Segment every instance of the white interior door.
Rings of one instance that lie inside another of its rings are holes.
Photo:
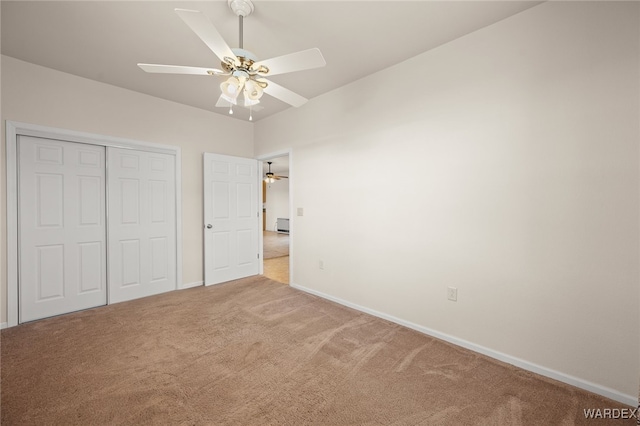
[[[205,260],[205,286],[259,274],[259,239],[258,174],[258,161],[252,159],[205,153],[204,158],[204,238]]]
[[[18,136],[19,171],[18,176],[19,281],[19,322],[29,321],[106,304],[105,197],[105,147],[25,136]]]
[[[109,217],[108,242],[109,248],[109,302],[113,303],[139,298],[176,289],[176,198],[175,157],[170,155],[109,147],[108,151]]]

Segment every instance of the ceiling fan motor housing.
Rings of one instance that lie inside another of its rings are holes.
[[[257,60],[256,56],[252,52],[242,49],[237,48],[233,48],[232,51],[236,56],[237,60],[230,58],[225,57],[225,61],[221,63],[223,70],[228,73],[233,71],[237,69],[243,70],[248,73],[253,73],[252,66]]]

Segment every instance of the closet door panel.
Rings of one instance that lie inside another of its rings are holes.
[[[109,180],[109,277],[110,303],[135,299],[176,289],[176,202],[175,157],[168,155],[126,149],[108,148]]]
[[[19,290],[19,301],[18,312],[19,322],[25,322],[106,304],[106,268],[105,183],[105,147],[26,136],[18,136],[18,168]]]

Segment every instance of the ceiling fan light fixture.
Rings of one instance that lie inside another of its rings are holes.
[[[230,106],[235,105],[237,105],[237,99],[231,98],[223,94],[222,93],[221,97],[224,101],[228,102]],[[226,105],[222,105],[222,106],[226,107]]]
[[[244,93],[245,97],[245,104],[251,105],[257,103],[263,94],[263,90],[260,84],[259,85],[256,81],[251,79],[246,82],[245,87]],[[253,103],[246,101],[256,101]]]
[[[239,94],[244,84],[244,82],[239,81],[239,79],[233,76],[227,79],[227,80],[220,84],[220,88],[225,99],[235,104],[235,101]]]
[[[268,171],[269,172],[265,173],[265,177],[264,181],[268,183],[272,183],[276,180],[273,178],[274,174],[274,173],[271,172],[271,166],[272,162],[270,161],[266,163],[268,163]]]

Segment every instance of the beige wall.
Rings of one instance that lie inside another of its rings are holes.
[[[5,120],[9,120],[149,142],[180,146],[182,158],[183,284],[203,281],[202,202],[202,152],[209,152],[253,158],[253,125],[249,123],[75,76],[3,56],[1,66],[2,154],[0,160],[0,172],[3,176],[0,215],[2,242],[6,241]],[[2,299],[0,319],[6,323],[6,255],[3,247],[1,260],[2,266],[0,293]]]
[[[630,2],[548,2],[320,97],[305,105],[255,123],[256,155],[262,155],[292,147],[293,209],[304,207],[304,217],[293,216],[293,284],[516,359],[611,394],[626,401],[633,401],[639,385],[639,149],[639,4]],[[447,301],[447,286],[458,287],[458,302]]]

